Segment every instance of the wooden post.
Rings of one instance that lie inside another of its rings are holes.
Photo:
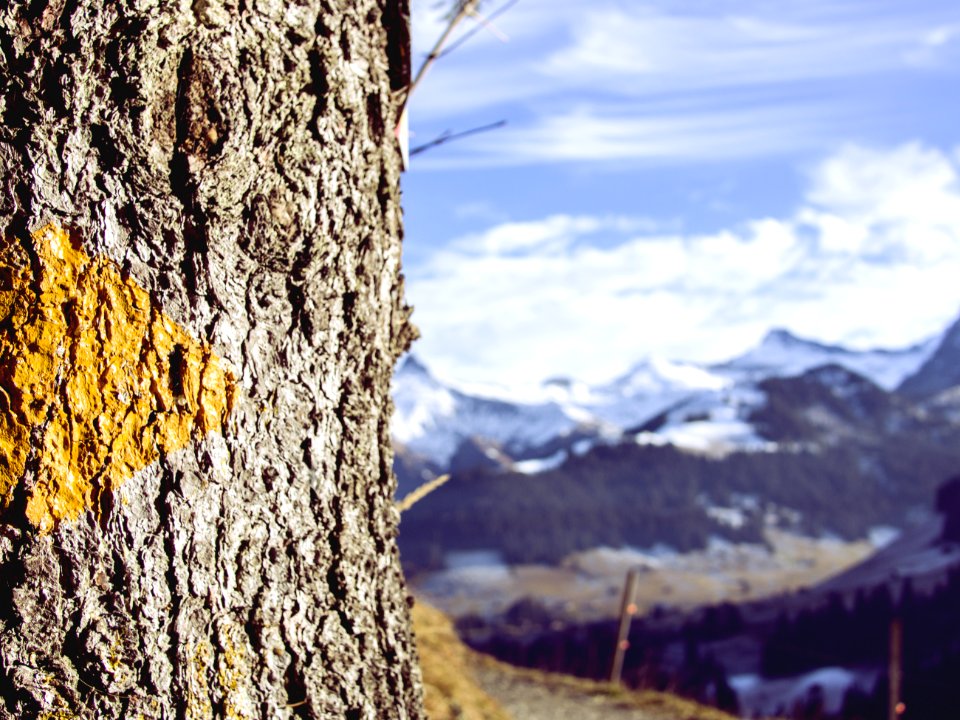
[[[632,617],[637,613],[637,607],[634,602],[636,588],[639,578],[639,571],[635,568],[631,568],[627,573],[621,605],[619,625],[610,676],[610,682],[620,683],[622,672],[625,652],[629,646],[628,636]]]
[[[888,716],[889,720],[898,720],[904,710],[900,699],[902,676],[902,620],[896,616],[891,620],[890,631],[889,683],[889,705]]]

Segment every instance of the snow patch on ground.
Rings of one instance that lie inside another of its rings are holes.
[[[568,454],[565,450],[561,450],[545,458],[530,459],[513,463],[513,469],[523,474],[531,475],[547,471],[560,466],[568,458]]]
[[[640,444],[650,443],[660,445],[670,444],[685,450],[716,456],[723,456],[738,450],[760,452],[777,450],[777,444],[759,437],[752,426],[745,422],[738,420],[728,421],[704,420],[667,426],[654,433],[641,433],[635,436],[635,440]]]
[[[765,394],[753,387],[728,387],[722,390],[702,393],[674,406],[666,415],[661,425],[654,430],[637,433],[633,438],[638,444],[673,445],[684,450],[716,456],[722,456],[736,451],[757,452],[772,452],[779,449],[779,445],[760,437],[748,419],[753,411],[766,401]]]
[[[889,545],[897,539],[901,535],[901,531],[897,528],[889,526],[877,526],[871,528],[868,532],[868,538],[875,548],[880,549]]]
[[[511,573],[510,567],[504,563],[501,553],[494,550],[479,550],[475,551],[448,552],[444,558],[445,570],[430,575],[420,588],[425,594],[442,597],[474,592],[482,592],[488,588],[495,587],[509,580]]]
[[[737,692],[741,714],[748,717],[785,716],[790,714],[794,707],[803,705],[812,698],[822,698],[824,712],[828,715],[839,713],[842,708],[844,695],[851,687],[856,686],[868,692],[873,688],[878,676],[877,672],[865,670],[856,671],[838,667],[825,667],[803,675],[779,679],[767,679],[755,674],[734,675],[729,680],[730,686]]]
[[[739,508],[731,508],[716,506],[706,508],[707,515],[721,524],[736,529],[742,528],[747,523],[747,518],[743,509]]]
[[[564,566],[587,576],[625,575],[629,569],[659,569],[670,563],[672,559],[678,557],[679,553],[670,546],[659,544],[649,549],[642,549],[630,547],[615,548],[602,546],[573,555],[565,561]]]

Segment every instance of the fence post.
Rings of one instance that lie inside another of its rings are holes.
[[[904,709],[900,700],[902,677],[902,619],[896,616],[891,621],[890,627],[889,664],[889,705],[888,716],[889,720],[898,720]]]
[[[635,568],[631,568],[627,574],[622,598],[618,631],[609,680],[618,684],[621,680],[625,652],[629,646],[629,631],[632,618],[637,612],[637,607],[634,602],[639,575],[639,571]]]

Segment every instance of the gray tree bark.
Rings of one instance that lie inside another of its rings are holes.
[[[395,540],[398,522],[391,469],[389,380],[396,359],[413,337],[400,276],[399,155],[393,135],[397,90],[403,86],[401,0],[15,0],[0,4],[0,592],[0,718],[421,718],[420,684]]]

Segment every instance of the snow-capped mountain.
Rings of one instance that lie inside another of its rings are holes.
[[[422,363],[411,355],[405,358],[395,374],[393,386],[394,414],[392,421],[393,439],[407,450],[423,456],[443,467],[447,467],[463,443],[472,439],[481,439],[489,446],[501,446],[514,457],[548,443],[554,438],[569,436],[579,423],[554,402],[532,404],[512,403],[494,399],[471,396],[443,384],[433,377]]]
[[[960,319],[951,326],[937,343],[922,365],[907,377],[899,387],[900,391],[909,396],[920,398],[929,397],[947,390],[960,384]]]
[[[540,403],[518,403],[477,397],[439,382],[416,360],[408,360],[397,375],[397,474],[405,492],[438,473],[451,472],[452,480],[404,516],[401,538],[405,562],[412,568],[438,567],[449,552],[496,551],[509,563],[560,563],[571,553],[598,547],[651,547],[661,542],[679,551],[708,547],[713,537],[734,543],[760,542],[769,527],[814,537],[864,538],[880,525],[904,530],[929,522],[931,493],[960,467],[960,380],[949,357],[955,346],[952,335],[901,351],[860,352],[813,343],[776,330],[745,355],[713,366],[648,359],[610,383],[595,386],[557,378],[544,385]],[[920,375],[934,395],[903,393],[904,379]]]
[[[392,429],[395,442],[407,452],[417,454],[441,469],[448,469],[462,447],[475,457],[480,447],[491,461],[507,467],[515,460],[514,470],[536,472],[599,444],[629,440],[644,444],[670,444],[693,451],[719,455],[733,450],[768,451],[776,448],[776,442],[754,423],[768,402],[763,386],[766,380],[797,376],[817,367],[832,366],[846,370],[882,391],[890,391],[925,372],[950,385],[960,383],[937,369],[945,363],[937,359],[951,344],[939,338],[902,350],[855,351],[801,339],[784,330],[772,330],[755,349],[727,362],[708,366],[649,357],[610,383],[593,386],[563,377],[543,383],[540,402],[515,402],[476,395],[442,384],[412,355],[406,358],[395,375],[393,392],[396,409]],[[848,373],[832,373],[818,379],[822,383],[850,384]],[[960,323],[955,328],[960,348]],[[957,365],[946,363],[948,371]]]
[[[598,387],[593,394],[592,402],[585,404],[584,409],[608,423],[625,430],[643,424],[651,418],[676,404],[696,395],[717,393],[730,387],[732,383],[730,379],[695,364],[671,361],[659,358],[648,358],[635,366],[627,373],[609,384]]]
[[[887,350],[853,351],[840,346],[828,345],[800,338],[783,329],[776,329],[769,332],[759,346],[728,362],[713,366],[713,371],[738,380],[760,380],[769,377],[785,377],[794,376],[816,367],[832,364],[839,365],[867,378],[886,390],[893,390],[925,363],[937,348],[940,338],[935,338],[902,350]]]
[[[442,383],[414,356],[410,354],[401,364],[394,377],[393,394],[395,409],[392,427],[394,441],[406,451],[418,454],[441,468],[448,468],[462,446],[480,442],[498,449],[517,461],[560,461],[568,450],[580,452],[598,442],[615,442],[672,407],[698,396],[713,397],[732,386],[732,381],[699,366],[656,359],[645,360],[623,376],[608,384],[592,386],[564,379],[546,381],[541,390],[542,402],[524,403],[472,395]],[[542,462],[518,464],[519,469],[540,469]],[[725,403],[728,393],[714,402]]]

